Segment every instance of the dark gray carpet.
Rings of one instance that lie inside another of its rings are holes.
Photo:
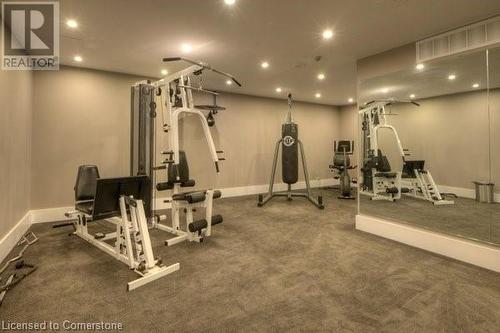
[[[463,198],[452,198],[456,204],[452,205],[435,206],[426,201],[405,196],[395,203],[387,201],[371,201],[368,196],[361,196],[360,211],[364,214],[399,221],[403,221],[411,225],[461,237],[473,239],[495,245],[500,246],[500,204],[496,203],[489,204],[476,202],[475,200]]]
[[[126,266],[78,238],[67,236],[68,230],[50,228],[50,224],[37,225],[33,229],[40,237],[40,242],[26,252],[26,259],[38,265],[39,269],[8,293],[0,311],[0,319],[14,321],[123,321],[126,332],[478,332],[498,332],[500,325],[500,274],[491,272],[354,230],[355,201],[336,200],[334,193],[328,192],[325,199],[326,209],[322,212],[303,199],[288,203],[279,197],[263,208],[256,208],[256,197],[217,200],[216,212],[224,215],[226,222],[215,227],[214,236],[203,244],[183,243],[170,248],[163,247],[164,232],[152,231],[156,254],[161,256],[166,264],[180,262],[181,270],[130,293],[125,292],[125,283],[137,277]]]

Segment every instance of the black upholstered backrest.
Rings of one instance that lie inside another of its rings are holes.
[[[168,169],[168,182],[173,184],[174,183],[185,183],[189,181],[189,169],[185,151],[179,151],[179,165],[169,164]]]
[[[350,160],[349,155],[353,154],[354,145],[354,141],[342,140],[338,141],[334,141],[334,154],[333,165],[336,167],[343,167],[345,163],[346,167],[350,167]]]
[[[389,161],[386,156],[382,154],[381,150],[379,148],[378,153],[378,161],[377,170],[380,172],[389,172],[391,171],[391,167]]]
[[[354,147],[353,146],[353,142],[346,140],[341,140],[337,142],[335,142],[335,147],[334,147],[336,155],[337,154],[343,154],[345,150],[346,155],[347,154],[352,154],[353,152]]]
[[[97,179],[99,178],[99,174],[97,166],[93,165],[83,165],[79,166],[76,180],[75,188],[74,186],[75,194],[75,201],[93,200],[95,195]]]

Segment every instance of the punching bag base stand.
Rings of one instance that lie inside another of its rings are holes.
[[[262,207],[275,196],[280,196],[287,197],[288,201],[291,201],[293,197],[302,197],[307,199],[313,204],[320,209],[324,209],[322,195],[316,199],[312,197],[310,189],[309,177],[303,145],[298,136],[298,126],[293,122],[292,113],[292,96],[289,92],[288,97],[288,111],[285,123],[282,124],[282,136],[276,143],[272,169],[268,193],[264,198],[261,193],[258,197],[258,207]],[[283,182],[289,186],[286,192],[274,193],[273,189],[280,147],[282,148],[282,174]],[[298,181],[298,149],[300,149],[300,153],[306,186],[306,192],[292,192],[291,185]]]
[[[307,199],[313,204],[320,209],[324,209],[323,200],[322,201],[322,196],[318,196],[318,198],[316,199],[306,193],[298,193],[290,192],[286,191],[288,192],[282,192],[269,194],[264,198],[262,194],[260,194],[258,198],[259,202],[258,203],[258,207],[262,207],[274,197],[280,196],[283,197],[287,197],[289,201],[291,201],[293,196],[294,197],[302,197]]]
[[[349,196],[339,196],[336,198],[340,199],[349,200],[355,200],[356,198],[357,197]]]
[[[264,198],[262,194],[258,195],[258,207],[262,207],[274,197],[278,196],[287,197],[289,201],[294,197],[302,197],[307,199],[313,204],[320,209],[324,209],[323,200],[322,196],[320,196],[316,199],[311,195],[309,179],[303,146],[301,141],[297,140],[300,149],[305,181],[306,183],[306,192],[292,192],[291,185],[292,184],[288,184],[288,190],[285,192],[274,192],[273,189],[277,163],[279,152],[283,139],[280,139],[276,144],[274,157],[271,177],[269,185],[269,189],[268,193]]]

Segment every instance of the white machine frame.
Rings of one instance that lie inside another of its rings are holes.
[[[214,190],[207,190],[205,200],[201,202],[191,204],[184,201],[180,201],[169,199],[166,200],[171,203],[171,210],[172,226],[167,226],[158,222],[166,219],[166,216],[160,216],[158,220],[155,220],[154,227],[161,230],[168,232],[176,236],[165,241],[165,245],[170,246],[177,244],[184,241],[197,242],[202,242],[205,237],[211,236],[212,224],[212,211]],[[194,221],[193,214],[197,208],[205,209],[205,218],[207,222],[207,227],[200,232],[190,232],[188,226]],[[184,210],[186,215],[185,225],[181,227],[180,218],[180,214],[181,210]],[[173,191],[174,195],[180,192],[180,185],[175,183]]]
[[[217,151],[210,130],[207,120],[201,110],[196,108],[194,103],[192,91],[194,90],[214,95],[218,95],[218,93],[201,87],[193,87],[191,84],[191,75],[201,75],[203,70],[209,70],[227,77],[234,81],[237,85],[242,86],[232,75],[214,69],[209,65],[205,63],[193,61],[185,58],[165,58],[164,62],[177,61],[181,60],[192,64],[192,65],[180,71],[166,76],[162,79],[154,83],[157,88],[161,88],[165,98],[165,107],[163,110],[163,130],[169,133],[169,143],[171,152],[173,152],[172,161],[175,164],[179,164],[179,119],[182,114],[187,114],[196,116],[200,120],[213,162],[214,162],[217,173],[219,173],[219,161],[221,160],[218,155],[223,151]],[[170,94],[171,86],[175,82],[179,82],[175,85],[180,89],[181,104],[180,108],[175,106],[175,100],[176,94]]]
[[[76,210],[66,213],[66,217],[77,217],[73,224],[75,229],[74,234],[127,265],[142,277],[127,283],[127,290],[130,291],[142,286],[176,271],[180,268],[179,263],[173,264],[169,266],[162,266],[161,261],[155,258],[151,244],[147,221],[142,200],[137,200],[130,197],[121,196],[119,200],[121,217],[114,217],[102,220],[116,225],[116,231],[111,233],[103,234],[99,237],[89,234],[88,229],[88,222],[92,222],[92,216]],[[110,245],[105,241],[115,240],[114,245]],[[130,220],[128,216],[127,211],[130,211]]]
[[[162,108],[163,130],[169,134],[169,150],[161,153],[169,157],[163,163],[167,165],[172,164],[176,166],[180,164],[179,121],[182,115],[191,115],[197,117],[200,121],[208,147],[211,158],[215,165],[216,173],[220,173],[219,162],[225,159],[218,156],[224,151],[218,151],[215,146],[207,119],[201,109],[195,107],[192,90],[218,96],[217,92],[205,89],[201,85],[202,81],[200,76],[200,87],[193,87],[191,76],[195,75],[201,75],[204,70],[211,71],[229,78],[239,86],[242,85],[231,75],[217,70],[205,63],[193,61],[185,58],[164,58],[163,62],[182,61],[192,64],[189,67],[167,76],[151,84],[161,91],[160,96],[164,96],[164,107]],[[171,204],[171,211],[172,227],[159,223],[167,218],[164,214],[152,220],[153,227],[173,234],[175,237],[165,241],[166,246],[170,246],[185,241],[201,242],[204,238],[211,235],[212,225],[212,204],[215,190],[211,189],[205,191],[205,201],[194,203],[171,199],[177,194],[181,193],[181,184],[175,183],[172,190],[172,197],[164,201]],[[206,228],[198,232],[190,232],[188,227],[193,221],[193,212],[198,208],[204,208],[207,224]],[[181,229],[180,216],[181,210],[186,211],[186,223]],[[155,170],[166,169],[166,166],[154,168]],[[175,100],[180,97],[180,106]]]
[[[412,197],[428,201],[436,205],[443,205],[454,204],[453,200],[445,200],[442,196],[429,170],[413,170],[415,178],[402,179],[402,171],[395,171],[395,177],[390,178],[376,176],[380,173],[374,168],[371,169],[373,191],[364,190],[362,186],[359,193],[370,196],[372,200],[380,200],[395,201],[400,199],[402,193]],[[420,105],[412,101],[398,101],[394,99],[388,99],[384,100],[379,100],[368,103],[358,112],[367,121],[368,131],[369,149],[373,156],[378,156],[379,145],[378,142],[379,129],[388,129],[393,133],[399,153],[404,163],[405,157],[410,155],[409,150],[403,147],[396,128],[388,123],[386,115],[386,107],[396,103],[411,103],[418,106]],[[397,188],[397,193],[387,193],[386,189],[392,187]],[[366,157],[366,148],[365,146],[362,153],[364,160]],[[363,172],[360,176],[363,177]]]

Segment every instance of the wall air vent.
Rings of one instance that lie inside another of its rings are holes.
[[[419,63],[442,57],[460,53],[500,43],[500,16],[490,19],[435,36],[416,42],[417,62]]]

